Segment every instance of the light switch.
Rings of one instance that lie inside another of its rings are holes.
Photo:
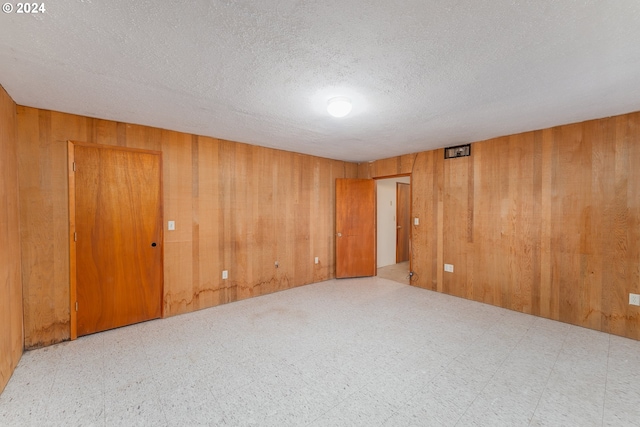
[[[227,270],[223,270],[222,273],[222,279],[228,279],[228,272]]]
[[[319,262],[319,257],[315,257],[314,262],[316,264],[320,263]]]
[[[175,229],[175,221],[168,221],[168,230],[170,231],[174,231]]]
[[[444,270],[445,272],[449,272],[453,273],[454,271],[454,266],[451,264],[444,264]]]
[[[414,217],[414,225],[417,226],[419,225],[419,219],[418,217]]]

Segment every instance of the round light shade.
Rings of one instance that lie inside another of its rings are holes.
[[[333,116],[338,118],[343,117],[349,114],[352,108],[352,105],[350,99],[345,97],[336,97],[329,99],[327,109],[328,113]]]

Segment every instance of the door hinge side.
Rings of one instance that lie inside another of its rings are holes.
[[[74,242],[77,242],[77,232],[74,232]]]
[[[76,300],[75,305],[75,310],[77,313],[78,309],[78,303]]]
[[[77,171],[76,170],[76,162],[73,162],[72,165],[73,172]]]

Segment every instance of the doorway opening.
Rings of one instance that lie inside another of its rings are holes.
[[[410,284],[409,276],[410,268],[410,252],[411,248],[410,239],[411,226],[410,222],[411,200],[411,176],[395,176],[376,180],[377,204],[376,208],[377,216],[377,276],[405,284]]]

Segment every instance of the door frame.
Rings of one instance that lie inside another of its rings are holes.
[[[412,173],[405,173],[401,174],[389,175],[373,177],[374,181],[397,178],[407,177],[411,178],[409,183],[410,187],[409,197],[410,197],[409,209],[410,225],[411,226],[409,236],[409,270],[413,272],[412,265],[413,261],[412,257],[413,247],[412,248],[413,242],[413,218],[412,214],[413,210],[413,196]],[[375,210],[376,221],[378,216],[377,207],[377,203],[376,205]],[[376,259],[378,249],[376,245]],[[377,183],[376,185],[376,198],[377,196]],[[411,285],[411,277],[409,282]]]
[[[78,338],[77,327],[77,313],[75,304],[77,300],[77,257],[75,241],[76,226],[75,191],[76,193],[75,170],[75,146],[83,146],[100,149],[105,149],[126,151],[150,154],[158,156],[160,174],[159,177],[160,198],[159,203],[161,207],[160,214],[163,217],[164,212],[163,205],[163,162],[162,151],[158,151],[94,143],[74,141],[67,141],[68,149],[68,174],[69,228],[69,268],[70,266],[69,289],[70,329],[70,339],[74,340]],[[160,227],[161,255],[160,255],[164,271],[164,218],[159,219],[162,226]],[[164,318],[164,279],[161,279],[161,286],[160,317]]]
[[[398,258],[398,220],[399,215],[400,211],[400,194],[399,196],[401,186],[406,185],[409,187],[408,211],[407,213],[409,218],[407,226],[408,227],[407,238],[408,240],[407,245],[409,250],[408,253],[409,261],[411,257],[411,251],[410,253],[411,245],[411,182],[405,183],[396,181],[396,264],[399,263]]]

